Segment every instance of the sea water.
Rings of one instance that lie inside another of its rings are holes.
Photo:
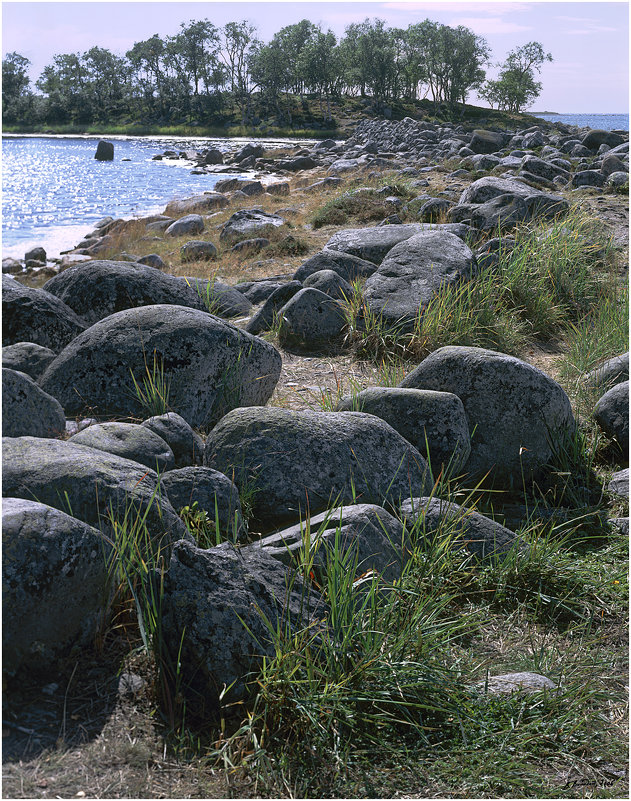
[[[527,112],[535,116],[540,117],[545,120],[552,122],[559,122],[580,128],[587,127],[594,129],[607,130],[629,130],[629,114],[562,114],[549,114],[534,112]]]

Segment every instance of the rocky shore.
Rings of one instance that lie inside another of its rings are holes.
[[[405,120],[365,121],[345,143],[328,140],[275,155],[252,143],[227,157],[214,150],[184,154],[197,172],[252,170],[252,178],[220,180],[211,192],[167,205],[162,215],[132,221],[105,219],[56,264],[48,263],[43,248],[26,254],[24,262],[3,259],[3,667],[12,680],[31,674],[53,674],[73,648],[91,648],[112,600],[114,567],[120,562],[123,525],[139,520],[153,551],[161,554],[161,629],[167,648],[182,663],[181,691],[193,705],[203,697],[208,708],[249,698],[251,671],[275,654],[268,627],[328,629],[327,596],[321,592],[329,554],[338,548],[356,567],[358,583],[368,571],[387,587],[400,578],[412,551],[410,529],[430,540],[449,522],[456,534],[450,545],[483,565],[529,549],[517,529],[434,494],[446,472],[468,487],[482,482],[514,503],[523,501],[523,488],[547,481],[556,443],[572,440],[578,421],[567,393],[547,372],[513,355],[457,344],[436,349],[393,387],[370,386],[326,411],[270,407],[285,359],[350,353],[348,302],[358,291],[363,313],[404,334],[447,286],[466,287],[510,245],[514,226],[563,220],[578,198],[615,204],[629,177],[628,133],[533,127],[511,133]],[[217,278],[174,275],[164,254],[112,253],[128,235],[169,246],[183,265],[211,267],[219,255],[264,254],[282,236],[296,239],[291,205],[322,192],[339,191],[351,177],[387,173],[389,183],[364,195],[385,208],[384,218],[372,226],[326,228],[328,240],[292,271],[232,285]],[[628,495],[628,353],[618,355],[583,380],[603,389],[593,418],[622,454],[609,491]],[[185,510],[193,506],[212,522],[218,543],[198,542]],[[315,548],[317,579],[310,583],[302,568],[307,548]],[[439,174],[449,185],[440,192],[425,194],[429,176]],[[396,181],[413,182],[417,196],[402,201]],[[259,204],[270,197],[290,205],[270,212]],[[616,231],[619,249],[628,246],[622,221]],[[277,329],[277,346],[262,336]],[[629,524],[613,518],[607,525],[619,529]]]

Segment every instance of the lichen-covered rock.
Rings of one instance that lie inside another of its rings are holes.
[[[629,484],[630,480],[628,467],[613,474],[607,486],[609,492],[619,496],[629,498]]]
[[[365,278],[374,273],[376,269],[376,264],[348,253],[344,253],[325,248],[308,259],[300,266],[294,275],[294,280],[302,282],[311,275],[322,270],[332,270],[341,276],[344,280],[351,282],[360,278]]]
[[[431,488],[432,480],[426,461],[416,449],[384,421],[371,415],[351,412],[331,413],[256,407],[248,409],[236,409],[225,416],[209,434],[205,445],[204,464],[219,470],[234,479],[241,492],[246,490],[252,495],[253,529],[265,531],[296,522],[307,512],[315,514],[335,506],[353,503],[396,504],[400,498],[409,496],[411,487]]]
[[[57,353],[87,327],[87,323],[82,319],[65,303],[47,291],[26,287],[10,277],[2,275],[2,345],[10,345],[20,342],[32,341]]]
[[[626,456],[629,452],[629,380],[617,384],[605,393],[599,400],[594,410],[593,416],[600,427],[610,438],[617,440]]]
[[[226,475],[210,468],[209,467],[188,467],[169,471],[161,477],[161,486],[172,505],[179,513],[186,506],[192,507],[196,503],[199,510],[207,513],[210,522],[213,528],[217,525],[223,539],[227,538],[234,542],[242,538],[248,533],[244,524],[238,491],[235,485]]]
[[[277,215],[265,212],[261,210],[248,209],[244,209],[234,213],[225,224],[222,229],[220,236],[220,240],[225,241],[236,241],[240,239],[249,238],[253,236],[260,236],[285,224],[284,219]]]
[[[336,411],[360,411],[383,419],[417,449],[431,464],[433,472],[437,474],[444,468],[450,467],[452,473],[464,468],[471,450],[468,422],[461,400],[453,393],[392,387],[373,387],[342,399],[337,406]]]
[[[318,271],[307,277],[304,282],[304,287],[311,287],[323,292],[336,300],[350,300],[353,296],[353,286],[336,272],[328,269]]]
[[[476,689],[493,695],[513,693],[516,692],[530,694],[545,691],[551,692],[557,690],[557,685],[551,680],[543,675],[531,672],[514,672],[489,677],[476,685]]]
[[[102,620],[108,589],[108,563],[111,547],[98,530],[50,506],[20,498],[3,498],[2,509],[3,669],[12,675],[20,668],[50,672],[56,659],[64,656],[73,645],[89,647]]]
[[[408,329],[413,326],[418,316],[442,288],[454,285],[461,281],[470,279],[477,265],[471,249],[455,235],[442,231],[427,231],[415,235],[393,247],[374,274],[367,279],[363,293],[365,303],[374,314],[381,317],[390,325],[398,324]]]
[[[257,313],[250,319],[245,327],[245,331],[253,335],[257,335],[272,328],[277,314],[283,306],[291,300],[303,287],[299,281],[290,281],[279,286],[271,293]]]
[[[154,416],[143,421],[141,425],[153,431],[167,443],[173,452],[175,463],[175,468],[180,468],[202,464],[204,444],[200,435],[179,415],[174,412],[169,412],[162,415]]]
[[[223,194],[216,192],[207,192],[201,195],[198,195],[183,199],[171,201],[166,208],[164,214],[173,217],[195,213],[211,211],[224,208],[229,204],[229,199]]]
[[[181,688],[200,715],[217,706],[221,695],[224,703],[245,698],[249,692],[249,683],[254,681],[263,657],[273,658],[275,650],[266,619],[273,630],[298,631],[316,623],[318,612],[323,613],[325,607],[313,590],[303,584],[299,576],[264,552],[238,551],[228,542],[206,551],[185,542],[175,544],[168,571],[164,574],[164,591],[162,601],[162,633],[173,660],[181,666]]]
[[[446,542],[451,542],[453,546],[464,547],[475,559],[486,560],[505,556],[515,549],[524,550],[524,544],[515,533],[496,522],[471,509],[434,497],[411,497],[401,505],[400,512],[413,539],[422,537],[432,540],[438,537],[444,538]]]
[[[8,345],[2,348],[2,366],[24,373],[37,380],[56,355],[52,350],[32,342],[20,342],[12,345]]]
[[[63,511],[92,526],[111,531],[111,517],[122,521],[127,511],[129,520],[135,519],[137,511],[146,516],[147,530],[152,538],[170,541],[189,537],[186,528],[166,499],[160,497],[158,491],[158,477],[155,472],[135,462],[82,445],[56,440],[31,437],[4,438],[3,446],[2,496],[33,499]]]
[[[136,424],[120,422],[106,422],[90,426],[70,437],[69,442],[101,450],[142,464],[160,473],[174,468],[175,464],[173,452],[164,440],[157,434],[148,428]]]
[[[194,277],[182,277],[177,280],[184,281],[192,289],[201,301],[203,308],[213,314],[223,318],[231,318],[249,314],[252,308],[251,302],[237,289],[216,279],[205,279]]]
[[[292,353],[335,353],[341,348],[347,323],[346,315],[342,306],[328,295],[314,288],[304,288],[297,292],[279,311],[280,323],[278,338],[281,346]]]
[[[174,237],[199,234],[203,232],[205,228],[204,219],[198,214],[187,214],[169,225],[165,230],[165,236]]]
[[[156,268],[133,262],[95,260],[69,268],[48,281],[45,285],[46,290],[60,299],[90,324],[94,323],[113,314],[130,308],[162,304],[185,306],[204,311],[206,307],[198,293],[178,277],[166,274]]]
[[[597,388],[606,388],[622,382],[629,379],[629,352],[617,356],[609,359],[592,370],[586,376],[586,381],[589,386]]]
[[[49,366],[40,380],[40,386],[59,400],[68,414],[81,414],[86,405],[99,415],[140,417],[143,410],[133,388],[132,373],[142,388],[143,378],[153,374],[154,359],[168,389],[168,406],[195,428],[210,428],[229,409],[242,406],[265,404],[273,392],[280,374],[281,357],[273,346],[205,312],[179,306],[157,305],[122,311],[96,323],[73,341]]]
[[[521,487],[524,480],[529,480],[551,460],[554,446],[574,431],[575,425],[570,402],[562,388],[542,371],[512,356],[479,348],[448,346],[436,350],[401,382],[402,387],[452,392],[461,399],[467,416],[471,435],[471,452],[466,470],[479,479],[488,473],[497,487]]]
[[[268,536],[249,546],[249,550],[261,549],[287,565],[299,563],[301,558],[309,558],[323,580],[332,559],[344,558],[347,569],[354,569],[354,575],[358,578],[373,571],[389,582],[399,579],[410,549],[409,537],[400,521],[380,506],[368,504],[359,504],[331,509],[310,517],[294,526]]]
[[[2,372],[2,431],[4,436],[15,437],[27,436],[44,437],[56,437],[64,432],[66,422],[63,408],[56,399],[44,391],[27,374],[3,367]]]

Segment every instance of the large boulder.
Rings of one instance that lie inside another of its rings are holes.
[[[385,422],[371,415],[356,413],[330,413],[257,407],[249,409],[236,409],[226,415],[210,433],[206,441],[204,463],[232,477],[242,493],[246,490],[252,497],[254,529],[267,530],[297,522],[307,511],[316,514],[334,506],[360,502],[382,505],[384,501],[395,503],[407,493],[410,486],[431,488],[432,482],[427,463],[418,451]]]
[[[3,652],[3,669],[12,675],[21,667],[50,674],[56,659],[65,655],[72,646],[90,647],[102,619],[107,598],[109,545],[98,530],[52,507],[31,500],[10,497],[2,500],[2,533],[3,553],[2,566],[3,608],[2,630]]]
[[[82,445],[57,440],[28,437],[3,438],[3,461],[2,488],[4,497],[16,497],[35,500],[61,510],[88,524],[112,532],[111,516],[121,521],[127,516],[128,525],[139,515],[146,515],[147,532],[157,542],[162,538],[172,541],[189,536],[186,528],[166,499],[159,497],[158,474],[138,463]]]
[[[583,146],[592,150],[596,150],[603,144],[613,147],[620,145],[624,142],[623,136],[613,132],[600,129],[591,129],[583,136],[582,141]]]
[[[114,157],[114,147],[113,143],[102,140],[98,142],[98,143],[96,152],[94,158],[100,161],[113,161]]]
[[[450,233],[436,230],[419,233],[393,247],[374,274],[367,279],[363,294],[364,300],[369,309],[390,324],[399,324],[411,329],[420,314],[441,289],[471,278],[476,266],[475,258],[469,247],[456,236]]]
[[[168,570],[164,576],[162,603],[162,634],[174,664],[181,665],[181,689],[200,716],[217,707],[221,697],[224,703],[242,699],[249,694],[248,684],[257,678],[252,673],[260,668],[263,657],[272,658],[276,653],[272,635],[279,628],[285,632],[299,631],[315,623],[318,604],[324,609],[319,597],[295,573],[262,551],[237,550],[229,542],[205,551],[184,541],[175,545]]]
[[[335,559],[344,558],[347,570],[353,569],[357,578],[367,573],[376,572],[386,581],[391,582],[399,579],[410,549],[409,537],[400,521],[382,507],[369,504],[360,504],[332,509],[310,517],[298,524],[263,538],[247,548],[255,551],[261,549],[286,565],[299,564],[301,559],[308,559],[318,572],[321,580],[325,577],[328,565]]]
[[[394,387],[373,387],[344,398],[337,404],[336,411],[358,411],[373,415],[384,420],[406,439],[430,462],[433,473],[438,474],[442,469],[450,467],[452,474],[465,466],[471,450],[468,422],[461,400],[452,393]]]
[[[241,506],[238,491],[234,484],[226,475],[210,468],[209,467],[188,467],[169,471],[161,477],[161,486],[174,509],[180,512],[186,506],[191,507],[196,503],[199,510],[206,513],[214,532],[216,525],[222,537],[235,541],[246,535]]]
[[[185,199],[171,201],[165,209],[164,214],[170,217],[217,210],[226,207],[229,203],[229,199],[224,195],[218,192],[206,192],[205,194],[193,196]]]
[[[8,276],[2,276],[2,345],[8,345],[29,341],[34,342],[57,353],[87,327],[87,323],[81,318],[65,303],[49,292],[24,286]]]
[[[325,249],[336,251],[355,256],[378,265],[394,246],[417,234],[432,230],[446,231],[462,238],[467,227],[459,224],[447,224],[438,226],[430,223],[411,223],[409,224],[397,224],[358,229],[348,229],[340,231],[333,235],[325,245]]]
[[[512,356],[480,348],[450,346],[437,349],[401,382],[402,387],[452,392],[461,399],[467,416],[471,435],[471,452],[466,470],[478,479],[490,473],[495,486],[508,488],[519,487],[548,464],[557,445],[574,430],[575,424],[569,399],[561,387],[540,370]]]
[[[56,355],[52,350],[32,342],[19,342],[12,345],[8,345],[2,348],[2,366],[24,373],[37,380]]]
[[[248,322],[245,329],[249,334],[257,335],[272,328],[278,313],[283,306],[287,303],[303,288],[301,282],[293,280],[279,286],[271,293],[262,306],[257,312]]]
[[[607,388],[626,380],[629,380],[629,352],[620,355],[607,360],[589,372],[586,376],[586,382],[588,386],[600,388]]]
[[[246,315],[252,310],[252,303],[237,289],[216,279],[206,279],[194,277],[177,278],[185,282],[195,293],[202,303],[204,309],[222,318],[231,318]]]
[[[165,230],[165,236],[174,237],[195,235],[203,232],[205,227],[204,221],[201,215],[192,213],[184,216],[170,224]]]
[[[95,260],[71,267],[52,278],[45,285],[45,290],[60,299],[90,324],[94,323],[117,312],[136,307],[163,304],[191,307],[202,311],[206,308],[199,293],[180,278],[166,274],[155,268],[137,263],[105,260]]]
[[[348,300],[352,299],[354,293],[353,286],[336,272],[332,270],[322,270],[313,273],[304,280],[304,287],[311,287],[323,292],[336,300]]]
[[[304,288],[297,292],[280,310],[279,344],[285,349],[293,353],[335,353],[341,348],[347,321],[344,309],[339,303],[328,295],[315,288]]]
[[[506,135],[500,132],[479,129],[474,130],[468,147],[475,153],[482,154],[494,153],[502,148],[506,141]]]
[[[426,538],[430,540],[442,539],[445,543],[450,543],[454,546],[463,547],[476,559],[485,560],[506,555],[515,549],[524,551],[524,543],[511,530],[471,509],[434,497],[408,498],[401,506],[400,512],[413,539]]]
[[[163,372],[169,407],[195,428],[210,428],[229,409],[242,406],[265,404],[272,394],[280,375],[281,357],[273,346],[205,312],[179,306],[157,305],[122,311],[98,322],[73,341],[49,366],[40,380],[40,386],[59,400],[68,414],[80,414],[86,405],[99,415],[142,416],[143,407],[133,389],[132,374],[140,386],[148,374]]]
[[[65,431],[66,422],[63,408],[56,399],[44,391],[26,374],[7,368],[2,368],[2,432],[4,436],[15,437],[27,436],[44,437],[57,437]]]
[[[148,428],[136,424],[120,422],[111,422],[91,425],[70,437],[68,441],[114,454],[147,466],[159,473],[172,469],[175,465],[173,453],[165,441],[157,434]]]
[[[599,400],[595,407],[593,416],[600,427],[610,438],[617,440],[626,456],[628,457],[629,445],[629,380],[617,384],[605,393]]]
[[[260,236],[284,225],[285,221],[282,217],[261,210],[245,209],[234,213],[224,225],[220,235],[220,241],[231,242],[256,236]]]
[[[180,468],[202,464],[204,444],[200,435],[179,415],[174,412],[169,412],[164,414],[151,417],[143,421],[141,425],[151,430],[167,443],[173,452],[176,468]]]
[[[376,267],[375,263],[360,258],[351,254],[325,248],[308,259],[298,268],[294,275],[294,280],[302,282],[311,275],[322,270],[331,270],[347,281],[351,282],[357,279],[366,278],[374,273]]]

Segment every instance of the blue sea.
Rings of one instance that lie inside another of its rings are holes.
[[[550,122],[560,122],[581,128],[588,127],[593,129],[610,130],[629,130],[629,114],[575,114],[548,114],[536,112],[527,112]]]
[[[101,162],[93,159],[99,137],[3,135],[2,140],[2,257],[23,258],[26,250],[38,245],[44,246],[49,258],[57,257],[61,251],[71,249],[87,234],[101,217],[134,218],[162,212],[169,201],[212,190],[218,180],[231,176],[227,174],[191,175],[191,162],[183,160],[152,161],[152,157],[168,149],[180,151],[217,147],[223,151],[250,140],[214,140],[132,137],[107,137],[114,145],[114,162]],[[288,145],[287,141],[260,140],[270,147]]]

